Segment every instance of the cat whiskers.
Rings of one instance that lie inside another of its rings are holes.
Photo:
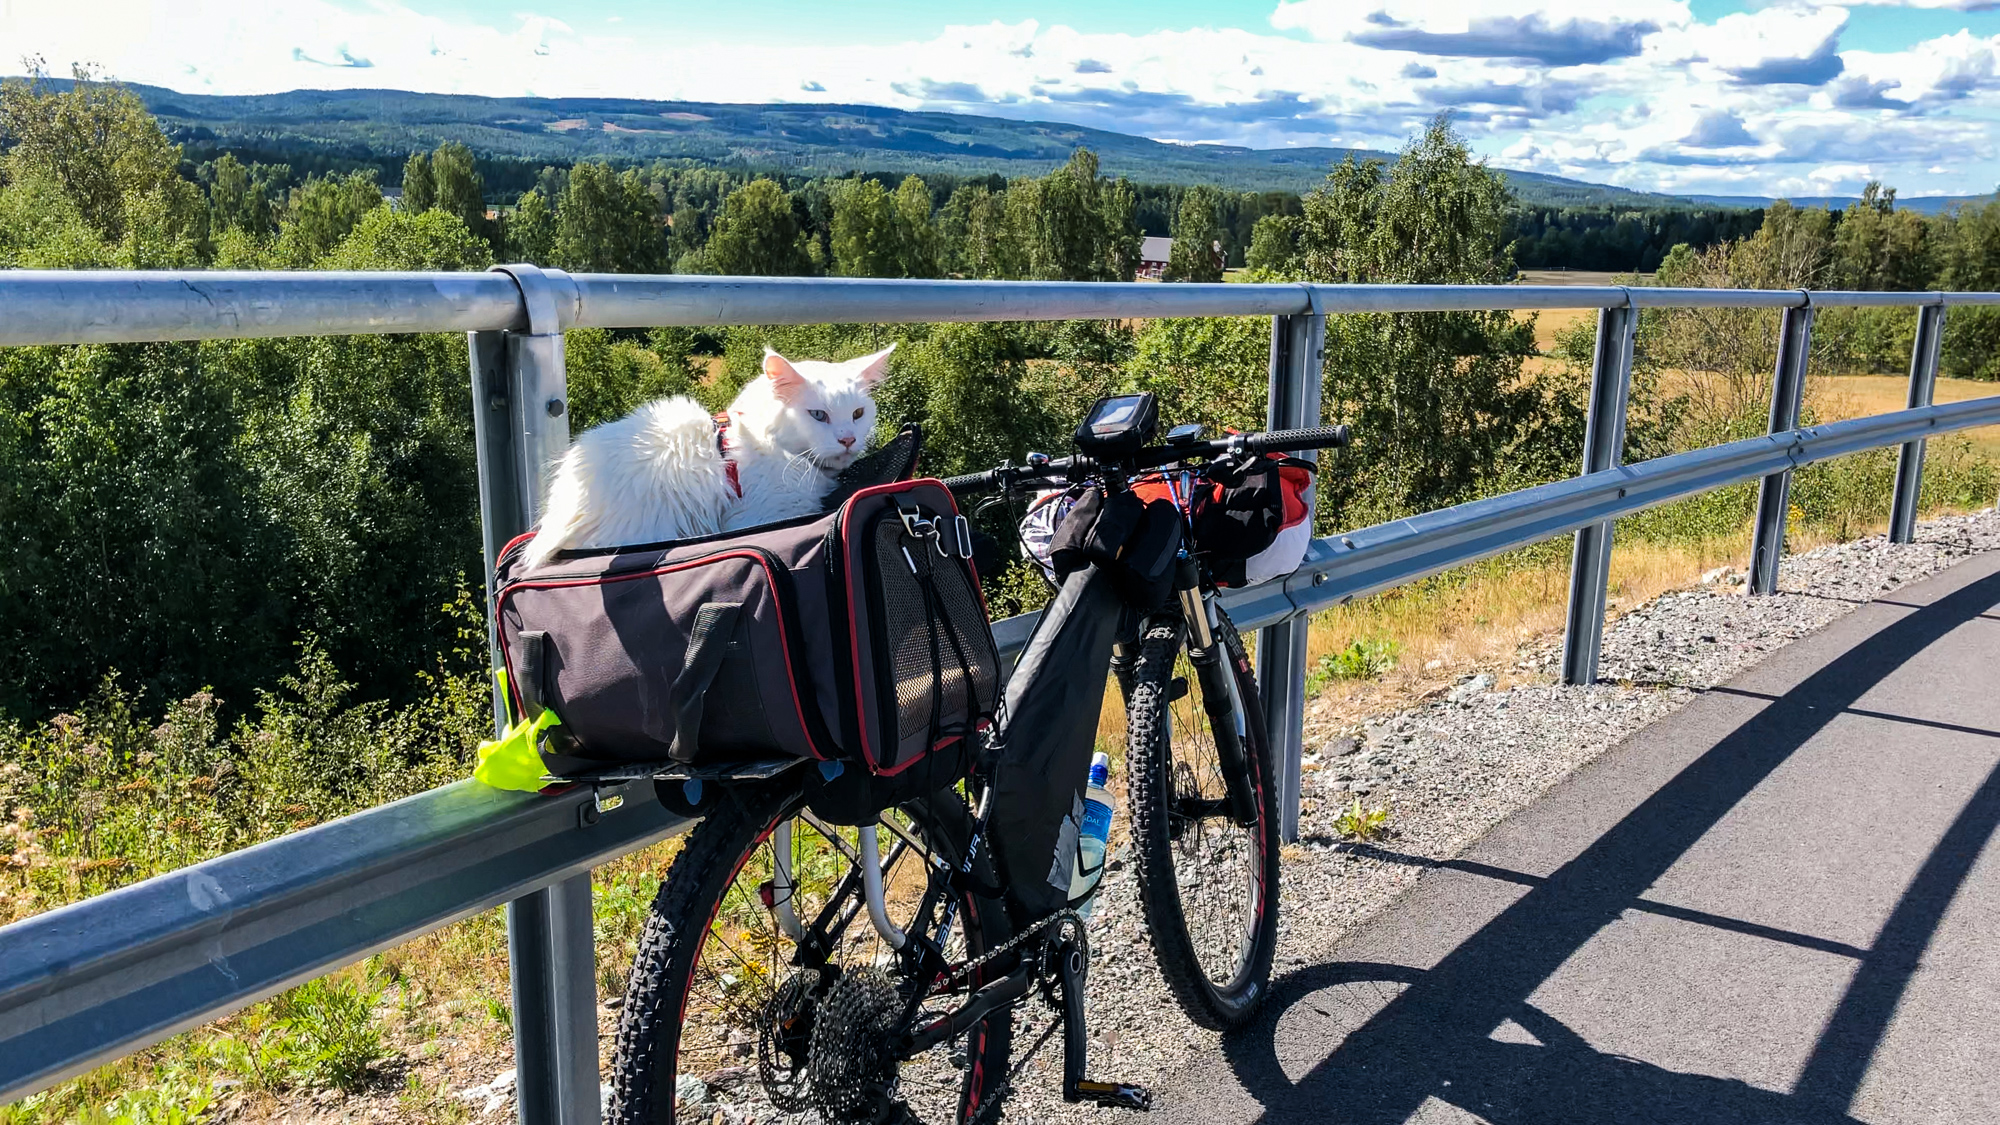
[[[784,477],[788,484],[796,485],[803,484],[815,473],[824,473],[824,467],[817,453],[812,450],[799,453],[785,452],[787,461],[784,473]]]

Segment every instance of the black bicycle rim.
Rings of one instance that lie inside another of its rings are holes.
[[[1242,737],[1255,815],[1251,825],[1239,825],[1230,814],[1226,782],[1196,673],[1184,648],[1179,622],[1154,625],[1143,640],[1128,717],[1128,767],[1136,869],[1154,952],[1172,992],[1194,1022],[1217,1030],[1237,1026],[1254,1014],[1266,990],[1276,943],[1278,889],[1276,805],[1261,711],[1246,651],[1226,616],[1220,620],[1216,639],[1236,690],[1230,711],[1242,717]]]

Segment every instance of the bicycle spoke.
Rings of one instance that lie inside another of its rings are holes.
[[[795,946],[764,897],[777,901],[778,844],[783,838],[790,884],[783,899],[808,927],[820,918],[857,861],[858,831],[800,820],[785,834],[769,831],[735,861],[735,873],[722,886],[711,925],[701,934],[673,1037],[678,1060],[674,1073],[688,1080],[674,1087],[675,1120],[708,1122],[713,1119],[795,1122],[819,1120],[807,1100],[810,1073],[803,1056],[793,1056],[770,1012],[787,987],[822,987],[816,975],[794,976]],[[886,905],[892,922],[907,932],[917,924],[917,908],[925,899],[938,853],[921,821],[888,812],[880,831]],[[971,1072],[952,1064],[951,1055],[962,1046],[949,1043],[901,1066],[897,1088],[918,1119],[940,1123],[955,1119],[961,1090]],[[871,923],[858,891],[827,919],[834,982],[866,966],[896,966],[897,960]],[[986,1074],[1004,1074],[1008,1036],[987,1025],[985,1042],[996,1043]],[[964,926],[957,926],[945,954],[955,961],[969,955]]]

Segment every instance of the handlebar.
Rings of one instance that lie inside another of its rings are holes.
[[[1348,426],[1337,425],[1232,435],[1207,441],[1182,442],[1149,447],[1116,462],[1101,463],[1081,455],[1049,460],[1023,466],[1005,465],[987,471],[945,478],[942,483],[954,493],[967,494],[1053,476],[1084,475],[1106,469],[1134,472],[1194,458],[1217,458],[1234,454],[1288,453],[1347,446],[1351,437]]]
[[[1345,424],[1329,427],[1316,427],[1280,430],[1248,435],[1244,439],[1245,448],[1251,453],[1288,452],[1345,447],[1350,443],[1350,430]]]

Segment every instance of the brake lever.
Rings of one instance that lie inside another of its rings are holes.
[[[1227,487],[1234,487],[1241,484],[1245,475],[1241,459],[1234,453],[1227,453],[1209,461],[1204,470],[1204,475],[1210,479]]]

